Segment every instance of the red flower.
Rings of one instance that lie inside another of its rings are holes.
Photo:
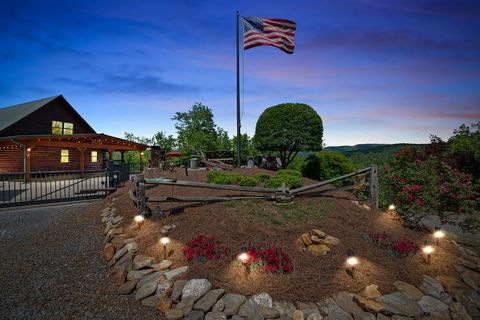
[[[424,205],[424,201],[420,199],[416,199],[415,202],[415,204],[419,206],[423,206]]]

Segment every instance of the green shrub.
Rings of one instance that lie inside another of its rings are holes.
[[[351,160],[341,153],[323,150],[323,151],[310,155],[305,161],[302,171],[303,176],[316,180],[321,181],[327,180],[347,174],[355,171],[355,168]],[[348,185],[353,183],[353,179],[346,179],[334,184],[338,186]]]
[[[241,176],[240,178],[239,185],[242,186],[249,187],[253,187],[257,185],[257,180],[255,178],[251,177],[249,177]]]
[[[255,174],[255,179],[256,179],[258,183],[262,184],[264,183],[272,177],[268,174],[264,173],[260,173],[256,175]]]
[[[297,177],[302,178],[302,174],[300,171],[288,169],[280,169],[282,170],[278,170],[275,175],[278,176],[293,176]]]
[[[415,222],[427,215],[434,214],[442,216],[444,212],[470,212],[479,205],[478,195],[473,189],[471,176],[463,173],[435,157],[430,155],[426,156],[414,149],[406,148],[397,153],[396,157],[388,162],[380,172],[380,189],[381,195],[380,200],[382,206],[387,206],[391,203],[395,204],[400,215],[409,221]]]
[[[207,175],[207,181],[208,183],[217,184],[223,184],[227,185],[234,184],[239,184],[242,177],[238,174],[237,173],[233,173],[229,174],[222,171],[210,171]]]
[[[297,188],[303,186],[303,179],[300,173],[292,170],[279,170],[275,175],[265,182],[265,187],[272,188],[277,188],[282,186],[282,184],[290,188]]]

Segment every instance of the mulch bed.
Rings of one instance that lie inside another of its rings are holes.
[[[269,292],[276,300],[317,301],[343,291],[358,292],[371,283],[378,284],[382,293],[396,291],[391,282],[398,279],[417,285],[421,284],[423,273],[431,276],[456,274],[453,266],[457,258],[454,246],[446,241],[441,241],[440,246],[432,257],[430,265],[426,265],[421,254],[404,258],[387,257],[383,249],[361,237],[372,232],[386,232],[396,239],[409,239],[421,245],[427,239],[432,239],[430,234],[405,228],[392,216],[380,210],[366,210],[352,203],[354,196],[347,192],[332,192],[320,197],[297,197],[294,202],[303,210],[298,220],[292,219],[282,220],[281,213],[286,211],[271,202],[254,202],[197,204],[169,203],[159,204],[162,210],[171,212],[171,216],[146,220],[139,231],[133,220],[136,210],[126,192],[134,186],[130,183],[108,198],[117,197],[117,212],[127,218],[124,227],[129,235],[135,238],[139,246],[139,253],[163,259],[163,250],[159,243],[162,225],[175,224],[177,228],[170,234],[169,257],[176,267],[189,264],[189,271],[183,278],[207,278],[216,286],[228,291],[248,295],[261,292]],[[262,242],[283,248],[293,261],[294,271],[288,274],[270,274],[254,269],[246,276],[243,269],[233,258],[244,245],[257,245]],[[202,263],[186,260],[181,250],[186,243],[199,235],[209,235],[231,248],[232,256]],[[299,239],[302,233],[309,232],[315,227],[343,241],[340,245],[330,246],[331,251],[325,256],[316,256],[303,250]],[[197,189],[185,187],[157,186],[147,190],[147,195],[224,195],[229,193],[211,189]],[[148,171],[146,177],[167,176],[181,180],[206,181],[206,171],[190,172],[188,178],[181,169],[176,172]],[[346,252],[352,248],[360,259],[354,280],[345,271]],[[271,172],[258,169],[237,169],[242,175],[254,175],[260,172]],[[315,181],[305,179],[305,185]]]

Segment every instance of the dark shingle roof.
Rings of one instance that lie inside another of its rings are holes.
[[[3,108],[0,109],[0,132],[5,129],[9,127],[13,124],[27,116],[33,112],[39,109],[60,96],[54,96],[50,97],[25,103]]]

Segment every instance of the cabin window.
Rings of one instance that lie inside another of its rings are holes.
[[[65,150],[61,150],[61,157],[60,162],[63,163],[69,163],[69,150],[67,149],[63,149]]]
[[[73,123],[64,122],[63,125],[63,134],[66,135],[72,135],[73,133]]]
[[[55,121],[52,121],[52,134],[61,135],[72,135],[73,133],[73,123],[72,123],[57,121],[53,120]]]
[[[91,162],[93,163],[97,163],[98,161],[98,155],[97,151],[91,151]]]
[[[52,134],[56,134],[60,135],[62,134],[62,130],[63,124],[61,121],[52,121]]]

